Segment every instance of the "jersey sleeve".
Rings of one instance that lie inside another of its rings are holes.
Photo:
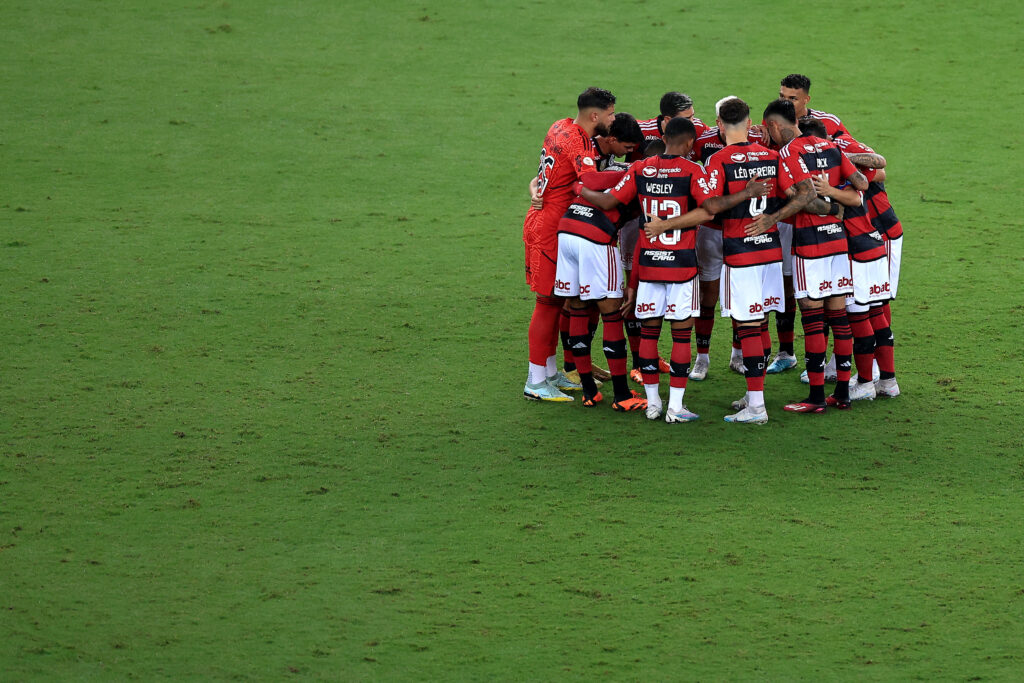
[[[615,187],[610,190],[610,194],[623,204],[627,204],[633,200],[637,194],[637,189],[635,181],[635,175],[639,162],[632,165]]]
[[[843,179],[848,179],[857,172],[857,168],[850,160],[844,152],[839,155],[841,156],[840,175]]]
[[[573,169],[577,179],[581,179],[586,174],[597,171],[597,166],[596,161],[597,155],[595,150],[588,144],[584,144],[580,143],[575,145],[570,155],[572,161]]]
[[[694,173],[691,177],[691,193],[698,206],[702,206],[707,199],[724,195],[725,173],[719,158],[720,154],[714,154],[708,161],[701,174]]]
[[[810,179],[811,175],[804,162],[798,153],[793,153],[785,157],[780,156],[779,173],[779,185],[784,194],[791,187],[806,179]]]

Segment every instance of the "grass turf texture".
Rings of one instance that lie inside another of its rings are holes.
[[[1018,199],[1020,85],[1013,2],[984,6],[871,2],[848,8],[638,2],[599,12],[585,3],[562,3],[553,21],[542,3],[104,3],[6,2],[0,10],[0,163],[4,338],[0,366],[0,671],[9,679],[95,677],[594,678],[1010,678],[1024,666],[1020,329],[1022,256]],[[839,114],[854,134],[890,158],[890,195],[907,231],[901,298],[893,307],[901,397],[819,417],[785,415],[780,405],[805,394],[794,373],[767,379],[769,426],[745,429],[720,422],[744,384],[727,370],[727,326],[716,326],[710,380],[692,384],[686,402],[704,418],[677,428],[609,410],[533,404],[519,399],[531,298],[522,283],[520,230],[528,181],[544,132],[587,84],[612,88],[622,110],[650,117],[665,89],[687,90],[706,121],[716,98],[737,93],[759,109],[792,70],[812,76],[812,105]]]

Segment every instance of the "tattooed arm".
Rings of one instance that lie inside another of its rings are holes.
[[[805,209],[817,196],[811,178],[806,178],[785,191],[791,199],[778,211],[771,214],[763,214],[745,228],[745,233],[749,236],[757,235],[766,231],[778,222],[786,219]]]

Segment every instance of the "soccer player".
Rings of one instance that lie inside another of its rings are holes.
[[[566,402],[574,399],[559,389],[559,383],[565,383],[558,370],[555,356],[558,340],[558,321],[563,302],[553,294],[557,256],[557,227],[562,216],[575,198],[573,184],[588,172],[596,172],[597,153],[592,136],[607,134],[614,119],[615,96],[609,91],[597,88],[587,88],[577,99],[577,117],[558,120],[550,128],[544,140],[537,177],[539,195],[543,202],[542,208],[530,208],[524,221],[523,233],[527,284],[537,297],[529,329],[529,369],[523,397],[534,400]]]
[[[894,354],[894,340],[891,330],[891,312],[889,300],[872,306],[868,312],[848,312],[854,334],[854,352],[858,373],[855,382],[851,381],[851,400],[870,399],[879,396],[896,397],[900,391],[895,375]],[[867,215],[873,228],[883,236],[888,264],[889,298],[895,299],[898,287],[903,230],[887,196],[884,185],[885,159],[876,153],[873,158],[863,153],[874,151],[853,139],[841,138],[836,142],[858,166],[873,166],[865,174],[870,182],[864,196]],[[872,357],[878,362],[879,378],[873,382]]]
[[[793,103],[798,120],[809,115],[821,121],[825,126],[827,136],[834,139],[840,136],[848,136],[852,137],[839,118],[832,114],[819,110],[811,109],[807,107],[810,97],[809,91],[811,86],[811,81],[807,76],[800,74],[789,74],[780,81],[779,98],[787,100]]]
[[[787,307],[786,313],[776,315],[776,329],[779,340],[779,350],[767,370],[768,374],[782,373],[796,366],[794,346],[795,301],[793,296],[792,243],[792,224],[782,223],[778,226],[783,246],[783,268]],[[849,137],[849,133],[838,117],[827,112],[806,107],[810,99],[809,91],[811,86],[810,78],[802,74],[789,74],[780,81],[779,98],[792,102],[798,119],[810,115],[820,120],[825,124],[827,134],[833,138],[844,135]],[[763,121],[761,126],[756,128],[767,137],[767,130]]]
[[[783,312],[784,308],[781,243],[775,224],[748,230],[756,218],[766,212],[773,213],[783,205],[786,196],[777,182],[779,174],[779,154],[747,139],[751,124],[748,105],[739,98],[731,97],[719,102],[717,119],[719,132],[728,144],[708,158],[705,164],[705,180],[699,184],[698,203],[711,214],[715,214],[721,225],[723,257],[721,287],[722,315],[733,319],[740,340],[747,391],[744,397],[732,405],[739,412],[725,417],[727,423],[767,424],[768,417],[763,398],[765,354],[762,338],[762,323],[769,311]],[[801,202],[808,198],[806,192],[803,198],[790,201]]]
[[[609,366],[614,389],[613,410],[625,412],[646,408],[646,402],[628,388],[626,370],[626,346],[621,308],[623,284],[620,256],[615,243],[621,223],[629,217],[626,207],[603,211],[581,197],[577,197],[560,221],[558,229],[558,252],[555,293],[568,299],[570,310],[570,326],[567,347],[571,350],[582,387],[584,407],[594,407],[603,400],[593,376],[590,350],[592,335],[589,307],[596,303],[603,321],[603,347]],[[625,174],[625,170],[586,174],[579,183],[595,191],[603,191],[616,185]]]
[[[697,355],[689,375],[690,380],[701,381],[706,378],[710,364],[709,354],[711,337],[715,322],[715,308],[719,300],[720,277],[723,260],[721,227],[714,225],[700,225],[697,231],[696,244],[699,268],[700,313],[694,324]],[[719,114],[722,103],[735,98],[731,95],[716,102],[716,126],[705,131],[696,140],[690,158],[705,165],[713,154],[727,146]],[[743,356],[741,350],[734,348],[729,366],[738,372],[743,372]],[[753,142],[761,142],[761,135],[750,130],[747,139]]]
[[[635,299],[636,316],[642,321],[640,357],[647,402],[646,416],[653,421],[661,417],[663,405],[659,392],[658,342],[663,318],[670,319],[672,341],[669,403],[664,420],[669,423],[695,421],[699,416],[686,408],[683,402],[691,357],[690,336],[694,316],[699,309],[695,244],[695,226],[712,217],[706,210],[696,208],[694,197],[704,174],[700,166],[686,159],[696,137],[694,125],[685,117],[670,119],[662,132],[667,154],[634,162],[621,182],[606,195],[583,189],[582,196],[605,210],[639,197],[643,216],[662,219],[679,218],[673,225],[654,228],[647,222],[638,237],[626,301],[627,305]]]
[[[694,112],[693,100],[686,94],[675,91],[665,92],[659,103],[660,114],[655,118],[638,121],[646,142],[663,139],[664,130],[669,120],[679,117],[688,119],[693,123],[697,137],[708,128],[699,118],[695,117]],[[636,151],[630,160],[635,160],[641,158],[642,149]]]
[[[793,264],[795,296],[800,305],[810,388],[808,399],[786,405],[783,409],[793,412],[822,413],[826,407],[823,369],[826,344],[823,329],[826,314],[834,334],[839,374],[832,403],[841,408],[849,407],[848,383],[852,353],[852,337],[845,311],[845,296],[853,291],[844,227],[833,215],[822,216],[802,210],[795,214],[793,224]],[[843,180],[850,180],[854,190],[861,191],[867,188],[867,180],[833,143],[822,138],[801,135],[793,102],[779,99],[769,104],[763,115],[772,141],[781,146],[779,184],[785,192],[805,183],[814,193],[812,175],[826,174],[830,188],[837,188]],[[771,214],[763,214],[751,225],[765,229],[785,217],[784,211]]]

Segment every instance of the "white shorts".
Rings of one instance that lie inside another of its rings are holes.
[[[852,297],[847,298],[848,305],[851,298],[856,303],[862,305],[869,305],[876,302],[883,302],[891,299],[891,288],[889,280],[889,263],[887,257],[881,257],[869,262],[862,262],[851,260],[851,273],[854,285]]]
[[[686,283],[659,283],[640,281],[636,296],[636,318],[641,319],[658,318],[663,317],[669,320],[685,320],[699,315],[699,278],[695,277]]]
[[[703,225],[699,225],[696,236],[696,251],[699,268],[699,279],[703,282],[712,281],[720,279],[723,263],[723,235],[722,230]]]
[[[783,257],[782,264],[782,272],[784,276],[793,276],[793,270],[792,238],[793,230],[792,224],[780,222],[776,224],[779,234]]]
[[[903,235],[893,240],[887,240],[886,244],[889,266],[889,279],[892,299],[896,298],[900,273],[900,269],[902,252]]]
[[[595,243],[573,234],[559,233],[554,295],[562,297],[578,297],[582,300],[598,300],[608,298],[623,298],[623,282],[622,269],[617,247]]]
[[[619,231],[618,242],[622,266],[624,270],[630,270],[632,266],[633,253],[638,240],[639,226],[639,217],[626,222]]]
[[[735,268],[724,264],[720,288],[720,298],[722,315],[744,323],[762,319],[770,311],[781,313],[785,312],[785,302],[781,262]]]
[[[814,300],[822,300],[829,297],[853,294],[853,284],[849,255],[844,253],[815,259],[805,259],[797,255],[793,255],[793,277],[794,295],[796,299],[807,298]]]

